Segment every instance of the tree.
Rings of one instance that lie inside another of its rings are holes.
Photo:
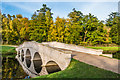
[[[1,9],[0,12],[0,43],[2,44],[3,43],[2,38],[2,18]]]
[[[16,15],[17,18],[19,19],[23,18],[21,14]]]
[[[100,21],[95,17],[93,16],[95,15],[91,15],[89,12],[89,15],[85,15],[83,19],[83,27],[84,25],[83,30],[83,34],[84,32],[83,37],[83,43],[87,42],[89,45],[94,45],[99,44],[99,45],[107,43],[106,38],[106,34],[107,34],[106,30],[103,29],[104,25],[102,21]],[[109,41],[108,42],[109,44]]]
[[[119,23],[119,19],[120,19],[119,17],[115,18],[113,20],[114,23],[111,28],[110,33],[110,37],[112,38],[112,42],[118,44],[120,44],[119,37],[120,36],[119,33],[118,29],[119,31],[119,25],[118,27]]]
[[[43,8],[42,8],[39,10],[38,10],[33,14],[31,18],[32,20],[30,22],[30,27],[31,25],[30,30],[30,35],[29,33],[30,37],[30,40],[34,40],[40,42],[44,41],[48,41],[48,32],[51,25],[53,25],[53,23],[51,9],[46,6],[46,4],[43,4]]]
[[[73,12],[70,12],[68,15],[68,16],[71,20],[72,22],[76,22],[80,20],[80,18],[84,17],[83,16],[83,13],[80,11],[76,11],[75,7],[74,9],[73,7]]]
[[[52,25],[50,28],[49,35],[47,36],[49,36],[48,40],[51,41],[55,41],[64,42],[64,34],[65,24],[65,20],[66,19],[62,18],[57,17],[56,20],[55,25]]]
[[[106,26],[111,27],[112,27],[113,23],[113,19],[116,18],[117,12],[112,12],[112,14],[111,12],[109,16],[108,14],[109,18],[105,21],[107,22],[106,25]]]
[[[109,15],[109,19],[108,17],[106,25],[111,28],[110,33],[111,34],[109,34],[111,38],[113,43],[120,44],[119,37],[119,30],[118,32],[119,28],[119,26],[120,20],[119,22],[120,18],[119,20],[120,17],[117,17],[117,12],[113,12]]]
[[[83,19],[83,27],[84,25],[83,30],[84,33],[83,40],[85,43],[87,38],[88,33],[90,33],[96,30],[97,30],[98,20],[96,17],[95,18],[93,14],[92,16],[89,12],[89,15],[85,15]]]
[[[9,21],[10,21],[7,17],[3,16],[2,23],[2,30],[3,28],[2,32],[5,34],[2,34],[3,38],[6,42],[7,45],[9,42],[10,36],[10,32]]]
[[[107,31],[103,29],[104,24],[101,22],[99,22],[97,26],[97,30],[95,30],[92,32],[88,33],[87,37],[88,36],[87,42],[91,45],[95,45],[100,44],[98,45],[109,43],[112,41],[105,35],[107,35]],[[107,41],[107,39],[108,39],[108,40]]]
[[[83,27],[82,23],[83,19],[83,13],[80,11],[75,10],[75,8],[73,8],[73,12],[70,12],[68,15],[70,19],[70,22],[71,26],[69,27],[70,31],[70,35],[71,34],[69,38],[70,43],[73,44],[80,44],[80,43],[82,40],[82,34],[83,28],[81,27]]]

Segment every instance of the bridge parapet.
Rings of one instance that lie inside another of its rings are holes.
[[[42,44],[52,47],[61,49],[65,49],[79,52],[88,53],[88,54],[101,55],[103,51],[104,50],[99,49],[99,50],[94,49],[86,48],[82,46],[78,46],[73,44],[68,44],[57,42],[42,42]]]

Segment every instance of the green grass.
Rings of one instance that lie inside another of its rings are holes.
[[[113,55],[113,58],[118,59],[120,60],[120,52],[119,52],[120,51],[120,47],[87,47],[87,48],[92,48],[92,49],[102,49],[103,50],[103,54],[112,54]],[[114,54],[114,55],[113,54]],[[104,56],[105,57],[105,56]]]
[[[16,53],[15,48],[16,47],[4,46],[0,46],[0,55],[2,55],[2,57],[15,57],[16,54],[14,53]]]
[[[120,47],[88,47],[86,48],[98,49],[102,49],[104,51],[118,51],[120,48]]]
[[[74,59],[73,58],[68,68],[62,71],[54,73],[47,75],[39,76],[35,78],[31,78],[31,80],[35,80],[41,78],[118,78],[120,75],[120,74],[119,74],[109,71],[95,67],[82,62],[80,62]]]

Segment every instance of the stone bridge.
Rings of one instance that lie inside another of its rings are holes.
[[[83,46],[79,46],[68,44],[66,44],[58,42],[48,42],[38,43],[34,41],[29,41],[31,42],[25,42],[16,48],[17,54],[16,59],[17,59],[24,70],[30,77],[34,77],[42,75],[44,75],[52,73],[66,69],[70,63],[71,59],[71,51],[66,51],[62,49],[64,49],[80,52],[91,54],[99,55],[102,54],[102,51],[100,50],[91,49],[82,47]]]

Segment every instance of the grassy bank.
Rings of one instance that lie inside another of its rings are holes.
[[[120,48],[120,47],[88,47],[86,48],[98,49],[102,49],[104,51],[118,51]]]
[[[113,58],[118,59],[120,60],[120,47],[88,47],[86,48],[98,49],[102,49],[103,50],[103,54],[112,54],[113,56]]]
[[[74,59],[73,58],[68,68],[62,71],[54,73],[47,75],[39,76],[35,78],[31,78],[31,80],[35,80],[41,78],[118,78],[120,75],[120,74],[113,73],[113,72],[102,69],[89,65],[82,62],[80,62]]]
[[[15,57],[16,54],[14,53],[16,53],[15,48],[16,47],[4,46],[0,46],[0,55],[2,55],[2,57]]]

